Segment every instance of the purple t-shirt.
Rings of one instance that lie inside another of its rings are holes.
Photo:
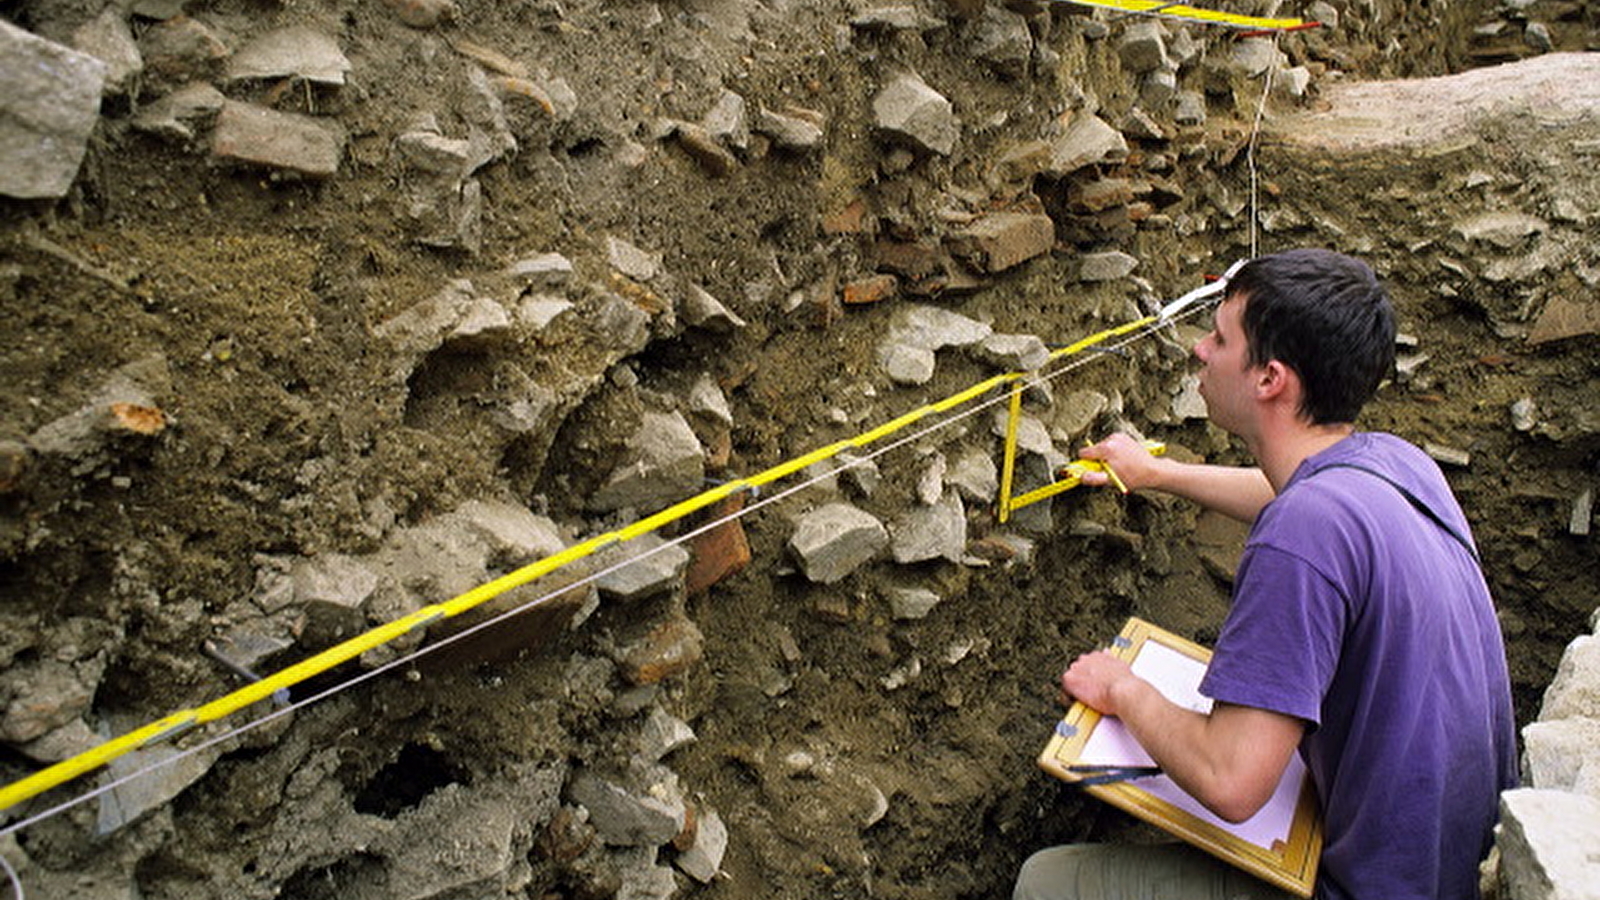
[[[1477,897],[1477,865],[1492,843],[1500,790],[1516,786],[1515,728],[1502,637],[1481,568],[1461,544],[1386,482],[1367,472],[1329,464],[1354,464],[1379,471],[1404,487],[1469,542],[1470,528],[1437,466],[1417,448],[1391,434],[1357,433],[1302,463],[1279,495],[1262,511],[1251,531],[1236,578],[1234,599],[1201,690],[1215,700],[1283,712],[1309,723],[1300,750],[1321,797],[1326,837],[1315,892],[1320,900],[1456,900]]]

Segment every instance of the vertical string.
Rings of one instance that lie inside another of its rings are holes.
[[[1257,109],[1247,149],[1247,162],[1249,174],[1250,190],[1249,202],[1250,208],[1249,231],[1250,257],[1255,259],[1259,254],[1258,223],[1259,218],[1258,173],[1255,154],[1257,142],[1272,83],[1275,66],[1269,64],[1265,72],[1262,96]],[[1274,50],[1278,46],[1274,40]]]

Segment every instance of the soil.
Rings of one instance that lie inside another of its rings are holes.
[[[989,162],[1066,112],[1096,106],[1110,122],[1135,101],[1112,40],[1084,37],[1083,12],[1018,4],[1042,47],[1020,78],[984,68],[963,43],[983,4],[938,5],[945,27],[885,34],[846,25],[862,9],[837,1],[466,4],[436,28],[408,28],[386,3],[208,1],[186,10],[235,39],[299,23],[337,35],[354,71],[342,89],[276,82],[230,85],[229,96],[338,121],[349,137],[339,174],[322,182],[231,164],[206,147],[130,128],[133,111],[171,88],[152,72],[134,97],[109,98],[77,186],[59,202],[2,201],[0,236],[0,668],[21,672],[56,658],[89,686],[82,718],[104,738],[237,686],[201,649],[258,591],[264,559],[373,554],[393,534],[479,499],[511,500],[586,536],[621,524],[584,504],[620,454],[639,410],[711,373],[733,407],[725,475],[747,475],[879,424],[991,375],[977,360],[941,353],[935,380],[916,389],[886,383],[875,351],[903,298],[847,310],[836,301],[840,284],[872,272],[874,237],[941,234],[940,209],[1052,205],[1065,188],[1046,179],[998,185]],[[810,493],[784,498],[743,518],[753,563],[705,593],[602,607],[588,622],[514,658],[440,655],[373,679],[244,738],[159,814],[110,836],[95,836],[86,806],[18,833],[26,878],[57,886],[86,871],[146,896],[353,896],[369,857],[292,850],[296,866],[267,878],[292,805],[283,786],[314,759],[360,813],[393,819],[445,785],[482,788],[525,762],[596,766],[627,758],[641,703],[658,704],[693,727],[698,740],[667,758],[688,791],[730,825],[722,876],[682,894],[708,897],[1004,897],[1023,857],[1050,842],[1154,839],[1124,815],[1051,781],[1033,763],[1059,711],[1055,679],[1064,663],[1138,615],[1204,643],[1216,638],[1242,533],[1170,498],[1074,491],[1057,500],[1030,553],[989,565],[877,564],[833,586],[799,576],[785,546]],[[1321,241],[1373,259],[1428,362],[1385,388],[1361,424],[1471,454],[1447,473],[1474,526],[1507,637],[1519,717],[1531,719],[1562,652],[1595,611],[1596,542],[1567,528],[1575,498],[1596,485],[1600,432],[1594,335],[1534,345],[1524,339],[1538,301],[1594,296],[1597,260],[1476,295],[1440,259],[1480,272],[1484,263],[1443,236],[1472,212],[1546,201],[1561,177],[1593,179],[1580,158],[1532,167],[1508,135],[1475,164],[1498,180],[1468,190],[1458,155],[1404,170],[1363,161],[1327,173],[1277,145],[1264,150],[1265,204],[1282,214],[1266,245]],[[1004,331],[1065,343],[1181,293],[1250,248],[1243,217],[1219,212],[1250,192],[1244,150],[1256,96],[1212,89],[1208,124],[1134,155],[1170,154],[1183,193],[1160,228],[1059,222],[1056,250],[941,303]],[[507,264],[538,252],[563,253],[577,270],[566,294],[586,316],[617,281],[605,261],[607,235],[659,252],[673,280],[640,289],[658,299],[699,283],[750,324],[725,334],[654,320],[648,346],[623,354],[567,324],[526,339],[407,353],[374,340],[374,330],[458,278],[491,285]],[[505,113],[519,149],[481,168],[481,244],[426,245],[392,141],[422,112],[465,136],[462,41],[492,48],[576,89],[576,109],[561,116],[508,98]],[[1524,41],[1483,36],[1499,4],[1346,3],[1344,28],[1283,41],[1321,77],[1303,109],[1335,82],[1443,74],[1533,53]],[[1098,391],[1110,404],[1071,439],[1130,424],[1197,459],[1247,461],[1225,433],[1167,412],[1197,321],[1062,376],[1054,392]],[[822,150],[790,151],[758,140],[731,176],[714,179],[664,134],[663,120],[696,121],[725,86],[764,106],[821,110],[829,122]],[[909,67],[950,96],[966,128],[959,153],[898,162],[871,130],[870,98],[885,74]],[[26,450],[44,427],[77,412],[129,364],[162,416],[155,435],[127,429],[77,456]],[[704,633],[701,664],[645,690],[617,676],[610,652],[646,623],[682,612]],[[997,445],[984,412],[881,456],[882,487],[861,505],[886,517],[909,504],[931,451]],[[425,896],[607,897],[605,880],[570,864],[539,820],[517,884]],[[569,374],[544,430],[508,433],[490,411],[509,384]],[[96,13],[87,2],[0,2],[7,19],[58,41]],[[1600,37],[1592,4],[1539,1],[1522,12],[1552,23],[1558,49],[1594,49]],[[1137,281],[1095,285],[1072,279],[1080,253],[1115,246],[1142,258]],[[893,585],[927,587],[945,599],[923,620],[893,619],[883,592]],[[862,198],[877,215],[869,233],[835,232],[825,222]],[[0,751],[5,782],[40,768],[17,740]],[[1530,397],[1544,413],[1536,429],[1514,429],[1508,408]],[[1002,532],[990,509],[968,509],[972,541]],[[282,665],[334,641],[313,625]],[[350,665],[300,690],[297,699],[361,670]],[[9,681],[0,700],[22,702],[26,687]]]

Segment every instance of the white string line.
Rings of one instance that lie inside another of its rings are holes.
[[[3,854],[0,854],[0,865],[9,881],[13,892],[13,900],[24,900],[24,892],[22,884],[17,872]]]
[[[1250,226],[1249,230],[1250,256],[1253,260],[1259,255],[1258,238],[1257,234],[1259,213],[1258,182],[1258,172],[1255,153],[1257,141],[1273,81],[1275,66],[1269,63],[1265,73],[1262,96],[1257,108],[1247,149],[1247,163],[1249,175],[1250,195]],[[1279,46],[1275,38],[1272,45],[1275,52]]]
[[[374,668],[354,675],[335,685],[267,713],[255,719],[173,754],[0,829],[0,837],[22,830],[60,814],[179,761],[237,737],[298,710],[317,704],[342,692],[551,601],[561,595],[590,584],[607,575],[687,541],[812,486],[842,470],[862,464],[1007,401],[1010,394],[1003,392],[965,411],[947,416],[918,431],[912,432],[838,468],[829,469],[734,512],[689,531],[654,548],[626,558],[596,572]],[[1210,298],[1167,320],[1155,322],[1107,346],[1085,348],[1091,353],[1025,384],[1031,385],[1050,382],[1158,332],[1161,328],[1189,319],[1217,301]]]

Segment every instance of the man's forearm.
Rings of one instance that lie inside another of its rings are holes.
[[[1157,489],[1192,501],[1242,522],[1252,523],[1264,507],[1275,495],[1270,483],[1260,469],[1252,467],[1236,467],[1165,460],[1160,469],[1159,481],[1152,486]]]

